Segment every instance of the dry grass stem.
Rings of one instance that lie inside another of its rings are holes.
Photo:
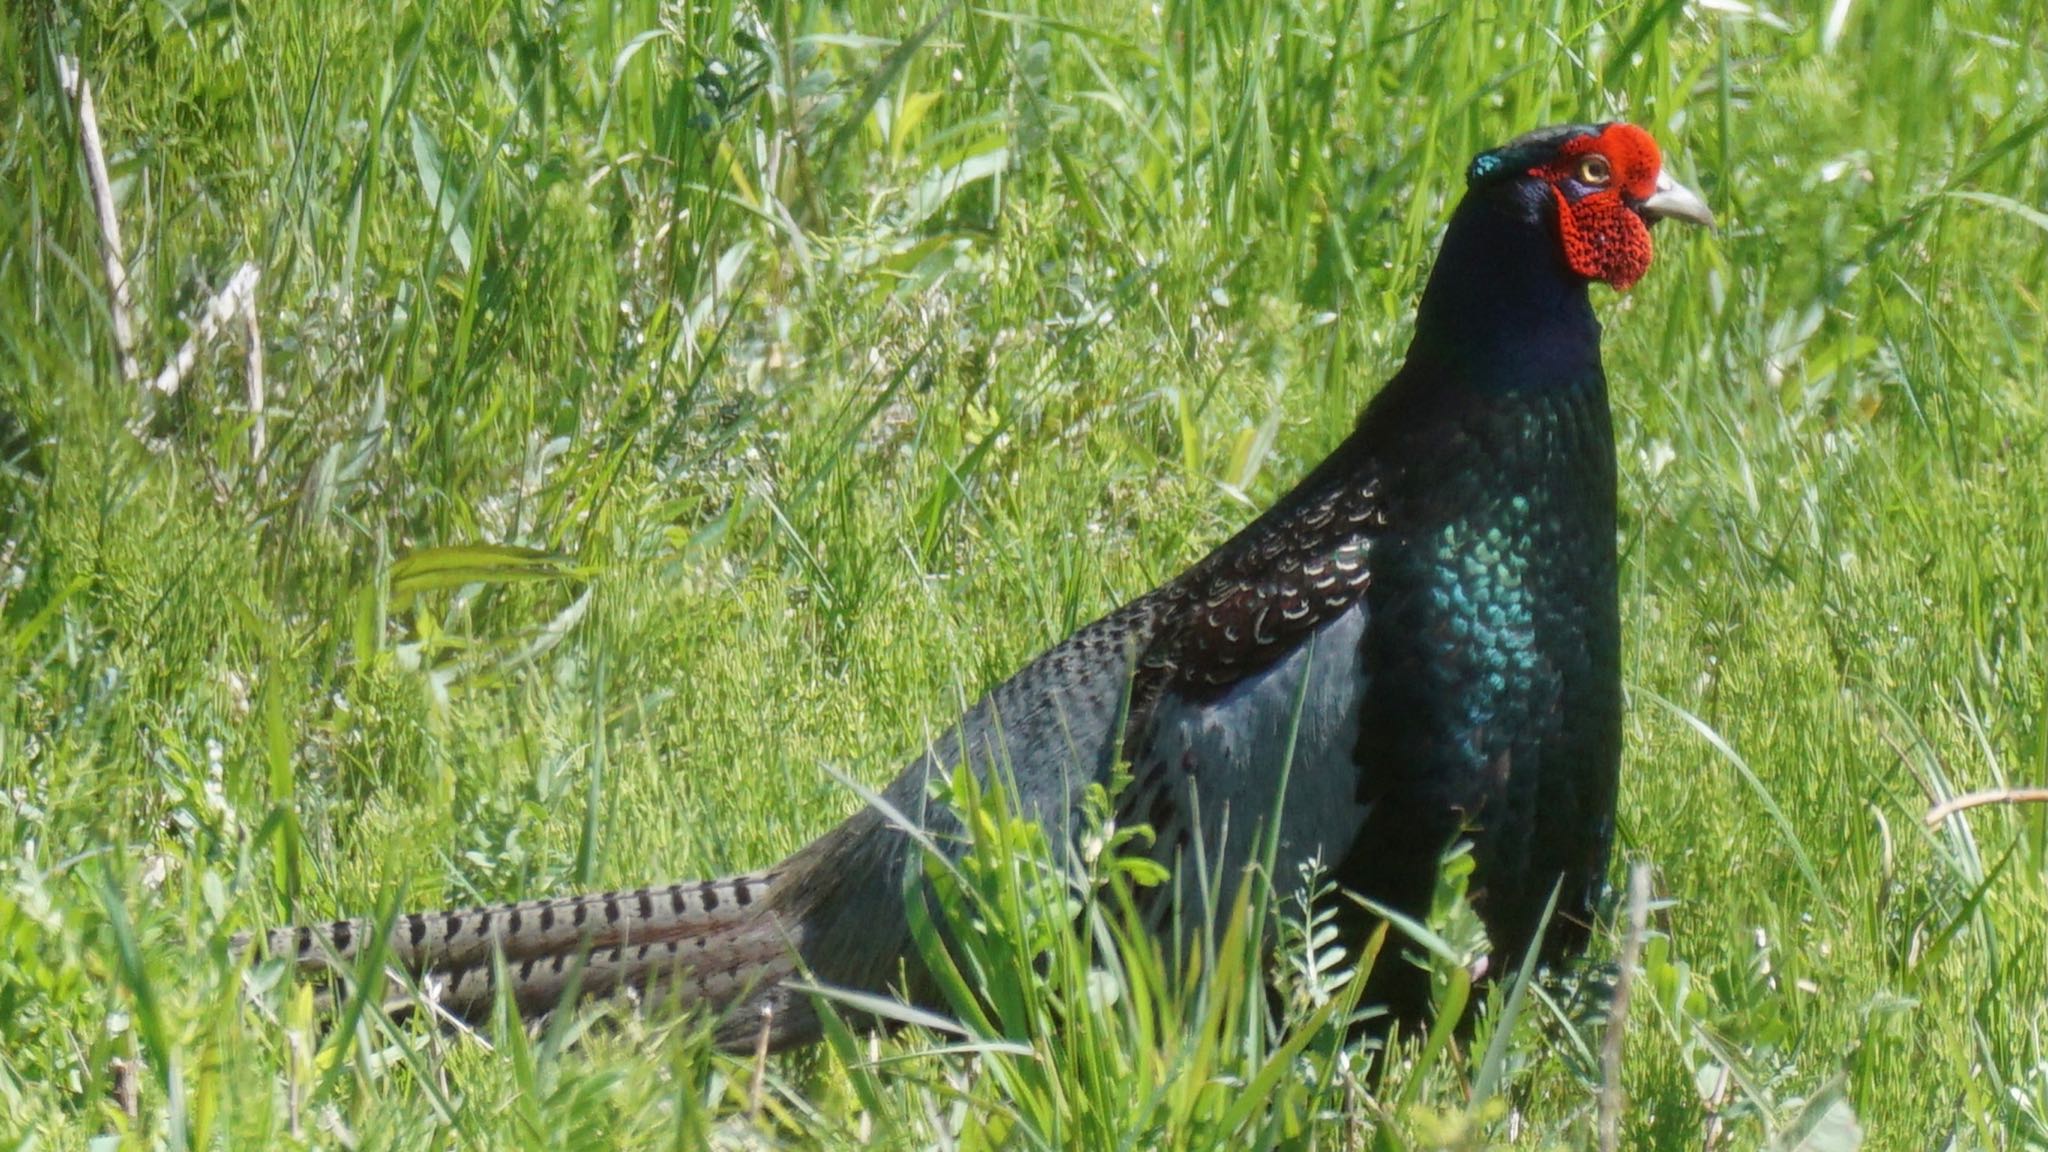
[[[1638,863],[1631,867],[1628,896],[1628,923],[1608,1025],[1601,1052],[1602,1086],[1599,1101],[1599,1139],[1602,1152],[1614,1152],[1618,1149],[1621,1114],[1625,1103],[1621,1080],[1625,1033],[1633,981],[1647,928],[1650,876],[1648,864]]]
[[[766,1066],[769,1053],[774,1011],[772,1005],[764,1005],[761,1010],[761,1022],[755,1047],[753,1072],[750,1090],[750,1111],[753,1122],[759,1124],[764,1107]]]
[[[2010,805],[2032,803],[2048,803],[2048,787],[2027,787],[2023,788],[2002,788],[1977,791],[1950,798],[1934,806],[1923,819],[1927,827],[1934,828],[1951,816],[1973,808],[1994,805]]]

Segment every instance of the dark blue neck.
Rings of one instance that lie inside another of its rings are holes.
[[[1579,387],[1600,380],[1599,325],[1588,299],[1588,282],[1565,266],[1549,190],[1531,180],[1480,188],[1467,195],[1455,211],[1419,307],[1408,366],[1436,378],[1459,380],[1480,391]]]

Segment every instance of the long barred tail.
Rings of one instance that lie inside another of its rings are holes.
[[[702,1006],[720,1015],[720,1041],[735,1046],[750,1045],[763,1024],[758,1013],[735,1009],[773,1006],[783,1018],[768,1022],[777,1045],[800,1039],[814,1028],[808,1004],[793,1004],[777,987],[796,970],[797,928],[774,913],[772,900],[780,872],[770,871],[711,881],[401,916],[393,924],[386,950],[387,963],[408,973],[439,1009],[464,1020],[483,1020],[496,1004],[494,955],[502,954],[513,1000],[525,1015],[558,1008],[573,984],[585,996],[610,995],[630,988],[657,999],[673,997],[686,1006]],[[369,943],[374,925],[364,918],[269,931],[264,938],[269,955],[290,957],[301,972],[314,973],[353,966]]]

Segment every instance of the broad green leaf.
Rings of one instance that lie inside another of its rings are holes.
[[[556,554],[511,545],[467,544],[433,547],[417,550],[394,560],[389,573],[392,605],[401,610],[421,593],[458,588],[466,585],[588,579],[595,572]]]

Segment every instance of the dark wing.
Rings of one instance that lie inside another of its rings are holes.
[[[1167,690],[1196,699],[1222,692],[1247,677],[1267,669],[1362,600],[1370,583],[1370,543],[1388,522],[1376,480],[1317,486],[1313,478],[1182,576],[1152,595],[1159,601],[1161,623],[1141,659],[1133,683],[1132,734],[1141,735],[1140,720]]]
[[[1297,864],[1315,855],[1330,863],[1347,853],[1370,808],[1361,798],[1357,762],[1360,708],[1367,685],[1365,643],[1373,540],[1387,525],[1378,485],[1368,481],[1322,484],[1315,477],[1178,580],[1155,593],[1162,607],[1157,632],[1136,667],[1124,753],[1134,779],[1120,800],[1119,821],[1148,823],[1158,836],[1154,851],[1164,861],[1198,848],[1211,875],[1231,886],[1250,857],[1257,829],[1280,815],[1279,883],[1291,883]]]

